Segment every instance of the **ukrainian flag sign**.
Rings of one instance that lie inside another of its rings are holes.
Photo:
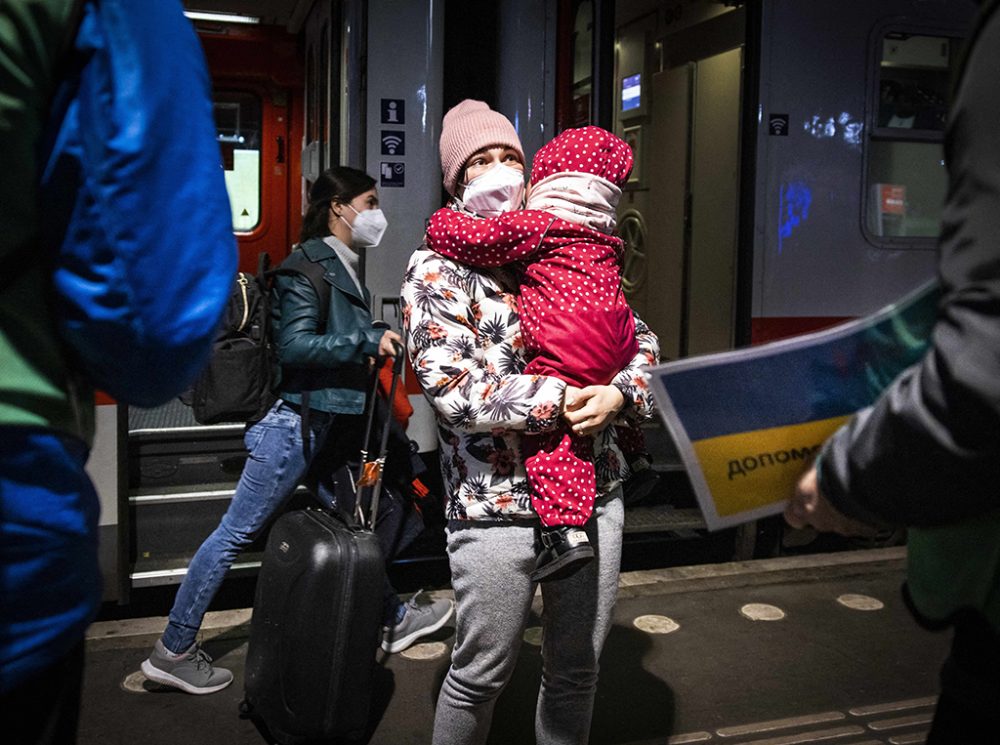
[[[662,416],[680,452],[709,529],[716,530],[781,512],[801,475],[825,440],[857,411],[872,404],[886,386],[904,370],[919,361],[927,349],[941,291],[933,281],[874,314],[824,331],[741,350],[680,360],[651,367],[652,386]]]

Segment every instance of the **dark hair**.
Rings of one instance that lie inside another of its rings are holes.
[[[313,184],[309,192],[309,204],[303,219],[300,237],[301,242],[318,237],[324,237],[330,234],[328,215],[328,209],[330,202],[348,203],[359,195],[375,187],[375,180],[363,171],[345,166],[337,166],[324,171]]]

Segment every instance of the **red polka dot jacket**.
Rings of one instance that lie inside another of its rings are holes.
[[[638,352],[632,312],[623,294],[619,266],[624,244],[620,238],[559,219],[542,210],[517,210],[484,220],[446,207],[432,214],[426,232],[427,247],[461,263],[484,268],[513,264],[518,273],[521,329],[526,355],[530,361],[529,372],[555,376],[577,387],[595,384],[608,384]]]

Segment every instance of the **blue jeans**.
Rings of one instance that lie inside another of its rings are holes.
[[[293,406],[279,400],[263,418],[249,427],[244,438],[249,454],[231,503],[217,528],[203,543],[192,560],[169,615],[169,622],[162,638],[163,645],[173,653],[179,654],[189,649],[194,643],[204,615],[229,569],[242,549],[249,545],[305,479],[315,458],[325,447],[337,415],[313,410],[309,412],[310,453],[308,458],[303,449],[301,416]],[[397,595],[387,580],[384,589],[384,623],[391,623],[400,605]],[[319,478],[316,494],[325,507],[335,507],[336,501],[329,479]]]

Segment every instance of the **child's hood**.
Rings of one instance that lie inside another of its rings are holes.
[[[620,188],[625,184],[633,166],[633,155],[630,147],[620,138],[605,129],[595,126],[588,126],[583,128],[565,130],[537,151],[534,157],[531,178],[532,184],[562,172],[591,174],[605,179]]]

